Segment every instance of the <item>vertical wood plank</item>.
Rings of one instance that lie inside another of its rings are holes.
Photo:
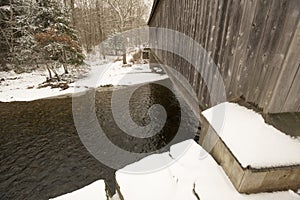
[[[252,98],[251,94],[248,91],[249,87],[255,87],[255,85],[252,81],[252,76],[259,75],[254,73],[257,71],[256,66],[255,66],[259,51],[260,50],[265,31],[265,25],[268,18],[271,7],[271,5],[276,1],[263,0],[259,0],[256,13],[254,19],[252,23],[252,29],[251,29],[249,41],[248,46],[249,51],[245,54],[246,60],[243,67],[244,67],[243,72],[241,77],[243,82],[242,87],[243,94],[244,94],[247,101],[251,98]]]
[[[278,42],[280,38],[280,31],[283,31],[282,26],[282,21],[286,18],[287,4],[287,0],[279,0],[277,1],[273,1],[267,20],[265,24],[263,37],[260,43],[260,47],[256,59],[256,64],[252,67],[256,70],[252,72],[252,76],[250,76],[249,81],[251,84],[248,85],[247,92],[249,95],[249,102],[257,102],[258,97],[263,91],[263,86],[265,78],[267,75],[267,69],[270,69],[269,74],[273,66],[269,66],[269,61],[268,63],[270,57],[274,57],[274,51],[276,50]],[[276,28],[279,27],[279,29]]]
[[[199,34],[196,40],[204,49],[204,41],[205,30],[207,22],[206,23],[207,17],[207,13],[208,1],[204,0],[202,1],[201,10],[201,23],[199,27]],[[203,64],[204,56],[203,52],[200,52],[199,59],[200,72],[198,80],[198,88],[197,95],[198,93],[198,98],[202,103],[203,99],[202,93],[203,83],[203,75],[204,69]]]
[[[293,81],[287,97],[283,107],[283,112],[294,112],[299,109],[298,108],[300,105],[300,65],[298,65],[297,73],[293,79]]]
[[[241,89],[243,80],[241,78],[242,72],[243,74],[244,65],[246,58],[246,57],[242,56],[249,50],[247,46],[249,41],[252,24],[255,14],[257,4],[257,0],[256,1],[242,0],[243,5],[243,13],[241,19],[241,24],[239,29],[238,32],[237,44],[236,53],[234,57],[234,61],[233,65],[235,69],[232,75],[232,79],[229,88],[231,88],[232,92],[232,96],[239,97],[242,95]]]
[[[260,107],[264,108],[264,112],[279,112],[280,109],[276,109],[271,105],[271,101],[274,102],[273,97],[275,88],[281,81],[279,77],[287,76],[289,77],[288,73],[295,73],[295,68],[290,68],[286,71],[284,75],[279,75],[284,67],[283,62],[287,55],[288,49],[291,48],[296,51],[295,47],[290,47],[291,41],[295,42],[295,38],[293,41],[293,36],[297,28],[297,24],[299,21],[299,16],[300,6],[298,0],[289,0],[288,3],[287,15],[284,22],[284,26],[282,28],[280,27],[276,28],[281,32],[280,35],[274,36],[280,38],[277,50],[272,54],[272,57],[268,65],[271,67],[268,67],[268,76],[265,81],[263,91],[259,97],[259,101],[258,103]],[[282,97],[288,93],[283,89],[289,85],[291,81],[287,81],[283,87],[279,85],[280,91],[280,96],[276,97],[276,101],[283,103]],[[289,60],[296,58],[289,57]],[[289,79],[284,78],[285,81]]]
[[[206,0],[199,0],[197,6],[198,4],[197,14],[196,19],[195,32],[194,40],[200,44],[201,45],[200,41],[201,35],[199,31],[201,31],[201,27],[203,23],[203,19],[202,15],[204,7],[204,1]],[[194,81],[193,85],[198,97],[199,97],[199,93],[200,83],[201,77],[198,70],[196,70],[194,76]],[[199,69],[200,62],[199,64],[198,60],[199,61],[201,57],[200,52],[194,52],[194,55],[198,57],[195,57],[196,60],[195,61],[196,66],[195,67]],[[196,50],[198,50],[197,48]]]
[[[269,107],[266,108],[267,112],[274,113],[282,112],[284,110],[283,105],[284,105],[291,87],[292,87],[294,74],[296,74],[298,69],[297,68],[299,65],[300,61],[299,57],[300,45],[300,27],[299,16],[298,18],[298,23],[296,28],[296,32],[294,33],[293,38],[290,43],[290,46],[286,55],[285,59],[281,68],[281,71],[279,76],[277,79],[273,94],[269,104]]]
[[[214,58],[218,68],[219,73],[224,77],[224,67],[222,66],[222,62],[225,50],[226,40],[229,38],[226,38],[227,34],[229,21],[231,13],[231,11],[230,9],[232,5],[234,0],[228,0],[223,4],[227,5],[223,7],[221,21],[221,25],[220,30],[217,41],[217,46],[215,50],[216,51],[215,58]],[[220,88],[217,88],[216,93],[219,94],[221,93]],[[219,85],[224,81],[222,80],[216,80],[218,81],[217,85]]]
[[[240,1],[233,1],[230,8],[231,13],[228,25],[228,29],[226,35],[225,50],[222,61],[221,65],[223,70],[223,79],[227,92],[227,96],[229,97],[233,95],[232,89],[230,88],[229,88],[232,77],[232,73],[235,69],[233,65],[234,65],[234,56],[237,43],[238,33],[236,30],[239,30],[241,21],[241,18],[243,6]]]

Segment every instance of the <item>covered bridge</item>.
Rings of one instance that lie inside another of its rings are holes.
[[[300,1],[296,0],[155,0],[151,15],[148,23],[150,27],[166,28],[178,31],[190,37],[197,42],[206,50],[217,66],[225,84],[227,100],[241,98],[254,105],[265,113],[300,112],[300,106],[300,25],[299,21]],[[207,85],[203,80],[204,76],[210,76],[211,84],[213,89],[218,80],[213,80],[214,72],[207,69],[208,65],[203,67],[200,75],[195,71],[193,66],[181,57],[158,49],[153,49],[153,54],[157,60],[180,71],[189,81],[198,96],[202,109],[210,108],[210,97],[207,89]],[[162,42],[171,41],[176,43],[176,39],[165,40],[170,36],[161,36],[151,33],[150,38],[151,42]],[[186,51],[194,57],[201,56],[194,52],[192,47],[184,47]]]
[[[198,102],[196,106],[204,110],[224,101],[237,101],[263,114],[266,119],[270,118],[270,123],[285,133],[295,136],[299,136],[300,112],[300,27],[299,19],[300,15],[300,0],[155,0],[151,15],[148,23],[150,27],[150,44],[152,48],[151,61],[162,64],[173,82],[182,93],[184,97],[191,93],[185,91],[185,87],[180,87],[176,75],[169,67],[173,68],[182,74],[192,87],[196,94]],[[214,130],[209,122],[200,114],[200,119],[202,127],[199,143],[209,152],[222,167],[238,191],[242,193],[249,193],[266,192],[291,189],[296,190],[300,188],[300,165],[255,168],[251,164],[246,167],[241,165],[241,158],[237,153],[233,153],[231,144]],[[260,137],[265,133],[250,126],[249,130],[256,134],[252,143],[248,140],[237,149],[244,149],[248,146],[258,149]],[[290,148],[290,145],[283,148],[281,139],[278,146],[270,148],[262,145],[260,150],[281,148],[285,150]],[[242,121],[247,123],[253,119],[239,119],[231,123],[230,127],[235,127]],[[230,133],[232,138],[244,131],[232,129]],[[221,97],[219,102],[212,101],[212,94]],[[290,155],[299,155],[299,149],[294,150]],[[195,47],[201,45],[205,51],[199,51]],[[269,160],[271,152],[265,156],[263,160]],[[195,42],[190,43],[186,36]],[[249,155],[253,155],[252,151],[247,151]],[[177,32],[170,34],[170,29]],[[240,137],[238,142],[245,140]],[[266,137],[263,141],[268,144]],[[264,127],[266,122],[262,122]]]

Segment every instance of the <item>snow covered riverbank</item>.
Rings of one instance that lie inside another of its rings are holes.
[[[121,61],[107,64],[101,64],[93,63],[87,77],[79,80],[74,83],[69,84],[70,87],[66,90],[62,90],[58,88],[51,89],[51,87],[42,88],[38,89],[38,85],[46,81],[47,71],[45,70],[29,73],[17,74],[13,72],[0,72],[0,101],[4,102],[21,101],[28,101],[59,96],[72,94],[75,92],[81,92],[86,90],[89,88],[95,88],[108,85],[116,86],[121,85],[132,85],[156,81],[166,79],[167,75],[163,74],[160,68],[151,69],[148,64],[133,65],[132,67],[123,67]]]
[[[125,200],[154,200],[167,200],[165,199],[180,200],[199,200],[197,199],[212,200],[220,199],[229,200],[295,200],[299,200],[300,196],[291,191],[270,193],[266,193],[247,195],[238,193],[222,169],[210,155],[203,159],[200,159],[200,154],[203,149],[192,140],[188,140],[179,144],[172,146],[170,152],[162,154],[150,156],[117,172],[116,177],[121,192]],[[125,172],[132,169],[141,167],[150,162],[165,162],[166,159],[171,159],[176,160],[174,164],[156,172],[140,174],[130,174]],[[185,154],[180,158],[178,153],[183,147],[181,146],[187,146],[189,147]]]
[[[238,193],[222,169],[211,156],[200,160],[200,154],[203,149],[191,139],[171,147],[170,152],[150,156],[138,162],[128,166],[121,170],[117,171],[116,176],[116,180],[124,200],[167,200],[165,199],[180,200],[215,200],[217,199],[232,200],[300,200],[300,196],[292,191],[269,193],[264,193],[248,195]],[[105,194],[104,187],[98,187],[100,191],[89,193],[95,187],[91,185],[74,193],[57,198],[57,200],[64,199],[68,199],[72,200],[85,194],[91,200],[102,200],[106,199],[103,194]],[[174,160],[173,164],[157,171],[133,174],[127,172],[136,169],[142,169],[150,163],[154,163],[158,164],[167,162],[165,160]],[[188,147],[184,155],[181,155],[181,149]],[[72,196],[77,193],[79,196]],[[72,198],[64,198],[66,197],[74,197]],[[91,190],[88,189],[90,186]],[[118,199],[117,197],[113,199]]]

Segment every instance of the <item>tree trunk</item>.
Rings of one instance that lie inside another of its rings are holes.
[[[65,8],[66,6],[67,8],[67,1],[65,0],[63,0]]]
[[[49,80],[50,82],[52,78],[52,74],[50,68],[48,64],[46,64],[47,69],[49,74]]]
[[[64,72],[65,74],[69,74],[67,67],[67,63],[66,65],[67,61],[66,63],[67,58],[65,50],[63,48],[63,64]]]
[[[11,33],[10,48],[10,49],[11,54],[14,50],[14,32],[13,17],[13,0],[10,0],[10,23]]]
[[[75,4],[74,0],[71,0],[71,5],[69,6],[71,6],[72,20],[72,24],[75,28],[76,26],[75,11]]]
[[[57,81],[61,81],[61,78],[58,74],[56,70],[56,63],[55,66],[50,67],[50,68],[55,75],[55,76],[57,79]]]
[[[126,53],[124,53],[123,56],[123,64],[126,65],[127,63]]]
[[[57,72],[56,71],[55,67],[52,67],[52,71],[53,71],[58,81],[62,80],[61,79]]]
[[[102,27],[101,18],[102,12],[102,8],[100,8],[99,1],[100,0],[97,0],[96,3],[97,18],[98,24],[99,39],[100,41],[98,42],[102,42],[104,39],[103,31]],[[103,6],[102,4],[101,6]]]
[[[69,72],[66,64],[63,64],[64,72],[65,74],[69,74]]]

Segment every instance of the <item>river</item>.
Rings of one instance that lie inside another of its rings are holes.
[[[74,123],[72,109],[72,97],[55,99],[46,99],[28,102],[20,102],[0,103],[0,173],[0,200],[37,200],[46,200],[81,188],[99,179],[104,179],[113,193],[115,188],[114,174],[116,170],[106,166],[93,157],[81,142]],[[150,119],[146,111],[154,104],[160,104],[166,109],[167,119],[164,127],[156,137],[142,140],[124,136],[124,134],[116,124],[112,115],[111,102],[113,88],[100,88],[95,91],[96,103],[96,116],[101,126],[110,140],[115,144],[128,151],[154,153],[161,151],[166,151],[165,146],[195,137],[194,131],[198,129],[198,123],[183,112],[189,109],[186,104],[179,105],[178,100],[171,91],[155,83],[149,83],[139,88],[130,99],[130,113],[134,121],[141,126],[149,124]],[[180,125],[185,134],[172,141]],[[125,87],[117,90],[126,93],[129,87]],[[164,80],[165,84],[171,85],[170,80]],[[132,162],[130,159],[124,166]],[[85,105],[79,105],[83,110]]]

